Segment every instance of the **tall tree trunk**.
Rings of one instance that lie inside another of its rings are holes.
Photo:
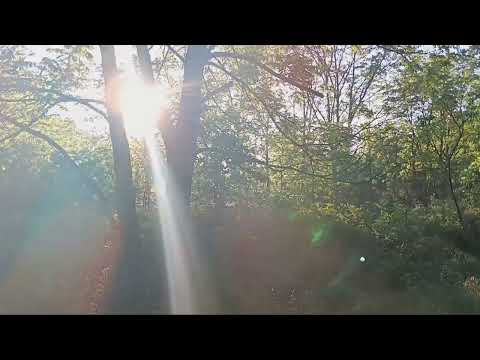
[[[146,45],[137,45],[136,48],[140,67],[140,71],[143,79],[147,84],[153,84],[154,80],[153,69],[151,60],[150,53]],[[146,203],[150,204],[150,196],[152,191],[151,186],[150,158],[148,153],[148,149],[147,144],[145,139],[143,140],[144,158],[144,169],[145,173],[144,190],[147,199]]]
[[[184,203],[188,206],[190,202],[195,153],[197,148],[196,142],[199,134],[200,121],[202,97],[201,92],[201,88],[203,77],[203,71],[209,58],[209,51],[207,45],[190,45],[187,49],[184,61],[184,73],[182,91],[178,118],[175,124],[171,124],[162,130],[162,135],[166,147],[167,161],[175,182],[176,187],[183,199]],[[149,83],[153,83],[154,79],[150,55],[146,45],[137,45],[137,52],[142,73],[144,80]]]
[[[152,65],[150,53],[148,49],[147,45],[137,45],[136,48],[142,77],[144,81],[148,84],[153,84],[154,82],[153,68]]]
[[[268,196],[270,197],[271,191],[271,187],[270,166],[270,154],[269,133],[269,127],[267,122],[265,129],[265,157],[266,169],[265,167],[266,173],[266,188]]]
[[[190,206],[191,190],[195,156],[200,125],[201,105],[202,100],[201,93],[201,88],[203,77],[203,70],[209,58],[209,54],[207,46],[203,45],[192,45],[187,48],[184,64],[184,73],[182,91],[180,103],[179,116],[174,128],[170,132],[166,139],[166,143],[167,161],[177,188],[186,206]]]
[[[110,135],[112,144],[115,178],[115,194],[116,208],[118,213],[121,231],[123,250],[123,258],[119,265],[114,292],[111,300],[111,311],[125,313],[138,312],[139,306],[143,300],[140,290],[141,286],[139,282],[141,275],[139,271],[141,245],[138,230],[138,221],[135,204],[136,198],[132,175],[130,151],[122,117],[116,101],[116,94],[115,81],[117,74],[115,51],[113,45],[100,45],[102,61],[102,66],[105,83],[107,111],[109,119]]]
[[[214,203],[215,213],[221,216],[225,208],[225,179],[223,173],[223,169],[222,162],[215,160],[215,164],[216,170],[215,168],[214,183]]]
[[[201,89],[204,68],[209,58],[209,52],[207,46],[201,45],[188,46],[184,61],[184,73],[178,120],[174,124],[168,121],[164,124],[160,120],[160,128],[166,149],[167,163],[174,183],[166,186],[174,186],[180,197],[180,205],[185,209],[179,209],[178,215],[184,223],[189,224],[193,220],[188,218],[192,214],[186,209],[190,206],[191,190],[195,156],[197,148],[197,140],[199,133],[202,100]],[[209,308],[217,308],[215,284],[211,282],[208,255],[204,247],[200,246],[199,248],[191,249],[191,253],[195,254],[196,258],[193,264],[195,284],[199,286],[200,295],[198,309]],[[145,45],[138,45],[137,50],[143,75],[146,81],[153,81],[153,73],[151,69],[151,62],[148,51]],[[195,244],[190,244],[195,247]]]
[[[464,220],[463,213],[460,207],[455,191],[453,183],[451,167],[451,159],[447,159],[447,172],[449,185],[450,193],[455,205],[457,214],[460,224],[465,231],[465,225]]]
[[[150,293],[153,303],[157,304],[157,308],[159,308],[162,313],[168,312],[169,303],[167,274],[166,263],[163,252],[159,253],[158,249],[146,249],[147,254],[149,251],[149,258],[153,260],[148,268],[148,278],[153,280],[150,289]],[[155,80],[153,72],[153,68],[150,54],[147,45],[136,45],[138,59],[139,61],[141,75],[146,84],[154,84]],[[151,169],[151,158],[148,153],[149,149],[144,139],[144,149],[145,153],[144,160],[144,165],[145,169]],[[147,191],[151,192],[151,181],[150,170],[149,174],[145,174],[146,178],[147,178],[145,186]],[[166,134],[161,133],[164,139]]]
[[[206,45],[190,45],[187,49],[184,61],[184,72],[179,114],[176,124],[170,128],[164,139],[166,147],[167,163],[172,174],[172,180],[180,198],[181,204],[184,208],[183,214],[185,223],[192,222],[190,210],[191,191],[195,157],[200,126],[200,120],[202,105],[201,85],[202,85],[204,68],[209,59],[209,51]],[[200,245],[196,240],[190,243],[191,248],[189,252],[193,255],[192,260],[192,280],[196,297],[196,305],[198,313],[216,313],[220,310],[217,296],[219,291],[217,287],[218,283],[214,280],[216,275],[212,268],[212,254],[204,244]]]

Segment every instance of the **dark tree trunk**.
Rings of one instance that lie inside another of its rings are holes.
[[[449,186],[450,194],[455,205],[457,214],[460,224],[465,231],[465,225],[464,220],[463,213],[460,207],[455,191],[453,183],[451,167],[451,159],[447,159],[447,171]]]
[[[178,119],[174,124],[167,119],[159,119],[159,123],[166,150],[167,162],[171,175],[172,184],[167,185],[176,190],[181,202],[180,206],[184,209],[177,209],[178,216],[186,223],[190,223],[193,219],[187,219],[192,215],[189,211],[194,164],[200,125],[201,106],[202,102],[201,88],[204,68],[209,58],[208,46],[194,45],[188,47],[184,61],[184,74]],[[196,259],[194,275],[199,281],[194,283],[201,284],[202,294],[201,308],[215,306],[211,303],[215,303],[214,290],[210,290],[213,285],[209,283],[208,263],[204,261],[204,250],[192,249],[192,253],[203,259]],[[137,45],[137,51],[144,81],[154,82],[150,56],[146,45]]]
[[[168,313],[169,303],[167,274],[167,270],[165,266],[165,260],[163,251],[153,243],[145,249],[146,254],[148,254],[150,261],[147,268],[147,278],[151,280],[149,287],[150,298],[156,309],[155,310],[161,313]],[[147,84],[154,84],[155,80],[153,72],[153,68],[149,50],[148,49],[147,45],[137,45],[136,48],[140,67],[140,71],[143,79]],[[148,153],[149,150],[145,141],[144,142],[144,149],[145,153],[144,160],[144,165],[145,169],[151,169],[150,164],[151,158]],[[151,192],[150,174],[145,174],[148,180],[146,181],[145,188]]]
[[[214,205],[216,214],[221,214],[225,208],[226,203],[225,198],[225,178],[222,171],[222,165],[221,161],[215,161],[216,169],[216,173],[214,179]]]
[[[115,98],[115,82],[117,71],[115,52],[113,45],[100,45],[102,61],[102,66],[105,83],[107,108],[112,146],[115,177],[115,199],[120,225],[123,257],[119,264],[110,306],[113,312],[132,313],[139,312],[139,306],[143,300],[140,283],[141,277],[138,265],[141,263],[140,254],[141,245],[138,230],[138,222],[135,203],[136,197],[132,176],[131,160],[128,140],[125,131],[123,120]]]
[[[193,45],[188,47],[185,58],[183,83],[178,120],[165,139],[166,150],[167,154],[167,161],[177,188],[186,206],[190,206],[192,180],[194,167],[195,154],[197,146],[197,139],[199,134],[202,96],[201,95],[201,88],[203,77],[203,71],[208,59],[209,52],[206,45]]]
[[[165,133],[164,138],[167,156],[167,163],[172,176],[173,186],[178,192],[183,209],[179,209],[179,213],[183,215],[183,222],[193,224],[190,209],[191,193],[195,156],[197,148],[197,139],[199,134],[202,103],[201,87],[203,79],[203,72],[209,58],[209,52],[207,46],[203,45],[188,46],[184,61],[184,73],[178,120],[174,125],[170,126],[169,131]],[[196,305],[199,313],[217,313],[220,309],[217,297],[218,291],[214,273],[211,267],[212,261],[212,254],[203,242],[200,247],[198,241],[192,241],[190,245],[194,260],[191,264],[192,268],[192,280],[196,297]],[[201,240],[197,236],[194,240]]]
[[[144,81],[148,84],[153,84],[154,80],[153,69],[151,60],[150,53],[146,45],[137,45],[137,54],[139,62],[141,74]],[[143,140],[144,156],[144,168],[145,174],[144,189],[145,199],[147,199],[146,204],[150,204],[150,195],[152,191],[151,184],[150,159],[147,146],[145,139]],[[147,209],[147,206],[144,207]]]
[[[136,45],[137,53],[142,76],[144,81],[148,84],[153,84],[154,80],[153,69],[151,60],[150,53],[147,46],[145,45]]]
[[[178,118],[175,124],[168,124],[167,128],[162,128],[162,135],[166,147],[167,161],[173,177],[175,185],[186,205],[190,205],[191,190],[197,139],[199,134],[200,120],[202,99],[201,88],[204,68],[209,58],[209,52],[206,45],[193,45],[188,47],[184,61],[184,71],[183,84]],[[154,83],[154,78],[150,55],[146,45],[137,45],[137,53],[143,77],[147,83]]]

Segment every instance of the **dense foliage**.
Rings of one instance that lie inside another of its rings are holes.
[[[480,55],[474,46],[360,46],[308,45],[304,46],[210,46],[212,56],[203,73],[201,118],[192,189],[192,211],[199,224],[201,236],[211,240],[226,291],[241,312],[473,312],[480,311]],[[0,264],[6,269],[20,243],[28,240],[29,223],[33,217],[39,223],[49,221],[47,214],[67,208],[72,217],[61,221],[79,222],[110,221],[115,183],[111,144],[106,129],[106,108],[99,91],[103,87],[98,57],[94,46],[51,46],[42,57],[30,54],[31,46],[0,46],[0,238],[9,251]],[[138,212],[144,227],[155,227],[157,204],[144,142],[130,137],[130,149]],[[173,118],[177,117],[185,46],[154,46],[150,48],[155,81],[171,88],[168,107]],[[73,109],[83,109],[75,122],[71,116]],[[306,299],[308,291],[316,291],[316,301]],[[291,290],[296,291],[297,306],[291,304]],[[273,302],[283,295],[285,307]],[[368,277],[378,276],[369,289]],[[353,283],[357,274],[369,274]],[[132,62],[138,70],[138,59],[135,55]],[[70,232],[81,232],[81,228],[70,227]],[[336,293],[335,301],[324,300]]]

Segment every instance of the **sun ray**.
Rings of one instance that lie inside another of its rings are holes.
[[[118,90],[118,102],[122,113],[126,131],[128,136],[138,138],[144,138],[148,135],[155,129],[157,121],[166,107],[167,101],[168,90],[160,84],[149,85],[136,76],[126,75],[119,81]]]
[[[127,136],[139,138],[143,140],[150,159],[154,185],[154,190],[158,198],[158,214],[161,225],[162,240],[165,256],[169,297],[170,312],[174,314],[192,314],[197,312],[196,292],[192,282],[193,262],[198,262],[198,258],[192,259],[193,248],[192,233],[187,217],[179,204],[179,197],[170,176],[168,168],[154,135],[158,126],[158,120],[165,109],[168,90],[158,85],[148,85],[138,77],[132,76],[127,76],[119,80],[117,102],[123,115]]]

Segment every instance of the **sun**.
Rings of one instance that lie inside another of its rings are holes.
[[[166,105],[166,98],[167,92],[165,88],[159,84],[150,85],[145,83],[143,80],[136,76],[126,76],[121,79],[119,89],[119,105],[122,113],[126,131],[129,137],[144,138],[151,134],[155,129],[160,116]]]

